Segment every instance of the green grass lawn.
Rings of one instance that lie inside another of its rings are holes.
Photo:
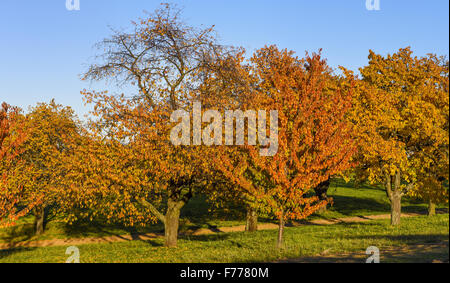
[[[322,218],[326,219],[347,217],[354,216],[370,215],[389,214],[391,209],[389,200],[384,189],[380,187],[372,186],[365,184],[355,188],[355,185],[351,182],[347,183],[338,179],[331,183],[328,193],[328,195],[333,198],[334,203],[326,212],[312,215],[310,218]],[[420,200],[403,197],[402,202],[402,212],[415,213],[427,213],[427,204]],[[441,210],[448,210],[448,205],[438,205],[437,208]]]
[[[130,228],[117,225],[106,225],[100,222],[80,223],[73,225],[68,225],[56,219],[49,221],[44,234],[38,237],[33,235],[33,217],[27,217],[20,220],[17,226],[0,229],[0,243],[19,242],[52,239],[81,238],[88,237],[100,237],[114,235],[123,235],[133,233],[162,232],[164,227],[160,224],[147,227]],[[336,180],[331,184],[328,195],[334,199],[334,204],[326,212],[312,215],[307,219],[315,219],[319,218],[326,219],[365,215],[390,214],[390,205],[384,190],[378,187],[365,185],[355,188],[353,183],[346,183],[342,180]],[[211,211],[211,206],[206,202],[204,197],[200,196],[193,199],[183,208],[180,232],[202,228],[208,228],[244,225],[245,212],[241,207],[231,206],[225,209],[218,209]],[[409,212],[426,213],[427,205],[420,201],[404,198],[402,202],[402,212]],[[277,222],[270,218],[260,217],[260,222]],[[441,209],[448,210],[448,206],[437,206]]]
[[[137,241],[108,244],[81,245],[82,262],[233,262],[274,261],[287,258],[313,256],[325,251],[329,253],[339,253],[361,251],[372,245],[384,247],[448,240],[449,230],[448,213],[429,218],[425,216],[403,219],[401,227],[396,228],[390,227],[389,220],[379,220],[362,223],[321,226],[310,225],[286,228],[286,248],[281,251],[275,250],[275,240],[277,231],[259,231],[255,233],[232,233],[203,236],[182,236],[177,249],[167,249],[162,246],[162,238],[151,241]],[[47,224],[45,233],[39,237],[33,236],[32,217],[25,217],[14,227],[0,229],[0,243],[54,239],[97,237],[135,233],[162,232],[163,228],[161,224],[148,227],[132,228],[115,225],[106,225],[100,222],[82,223],[70,226],[54,218]],[[390,214],[389,202],[383,189],[365,185],[355,189],[352,183],[346,183],[341,180],[335,180],[329,190],[329,196],[333,197],[335,203],[326,212],[312,215],[308,219],[325,219],[367,215]],[[202,196],[194,198],[183,210],[180,231],[239,225],[244,225],[245,211],[238,207],[230,207],[211,211],[210,206]],[[65,262],[65,247],[49,247],[47,248],[31,248],[0,251],[0,262]],[[404,197],[402,211],[407,212],[425,213],[428,205]],[[273,222],[273,219],[261,217],[259,222]],[[437,206],[441,211],[448,212],[448,206]]]
[[[365,251],[368,246],[378,246],[383,261],[383,248],[387,247],[409,245],[420,243],[437,243],[449,240],[449,215],[443,214],[432,217],[423,216],[403,219],[400,227],[391,227],[388,220],[378,220],[369,222],[321,226],[317,225],[309,225],[286,228],[285,237],[285,248],[279,251],[275,248],[276,230],[259,231],[254,233],[237,232],[233,233],[186,237],[181,237],[178,248],[171,249],[163,247],[163,239],[84,245],[79,246],[81,262],[194,262],[269,262],[292,258],[296,258],[316,255],[325,252],[335,254]],[[0,251],[0,262],[64,262],[68,257],[65,253],[66,247],[59,247],[33,248]],[[442,256],[448,258],[448,251],[444,250]]]

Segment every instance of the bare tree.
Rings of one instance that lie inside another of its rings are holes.
[[[150,113],[154,110],[164,108],[166,112],[157,123],[169,123],[167,113],[182,108],[189,108],[193,100],[199,96],[200,87],[205,80],[217,66],[216,62],[227,56],[232,55],[235,48],[218,45],[213,27],[199,29],[186,25],[180,18],[180,9],[164,3],[162,7],[138,22],[133,24],[134,30],[130,32],[113,31],[113,35],[97,44],[101,54],[96,57],[97,63],[92,64],[84,75],[84,79],[95,81],[103,80],[112,81],[119,85],[131,84],[137,87],[139,93],[131,98],[134,104],[144,108],[146,113]],[[158,150],[151,153],[155,155],[160,154],[164,159],[169,160],[168,155],[177,156],[174,162],[183,163],[184,168],[191,168],[182,172],[171,172],[171,178],[166,182],[165,199],[167,199],[166,207],[158,208],[149,201],[137,201],[165,224],[166,246],[175,246],[177,241],[180,210],[204,184],[207,173],[194,164],[192,156],[199,155],[198,148],[190,147],[175,147],[169,143],[168,139],[142,134],[151,132],[142,129],[146,127],[151,128],[156,124],[143,117],[131,117],[143,111],[118,113],[118,108],[110,107],[102,110],[103,122],[114,124],[112,116],[128,120],[129,125],[140,124],[129,132],[136,131],[141,133],[130,133],[134,137],[138,137],[157,145]]]

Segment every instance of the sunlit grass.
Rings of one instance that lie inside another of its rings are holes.
[[[68,225],[55,218],[47,224],[45,233],[37,237],[33,235],[33,218],[29,216],[20,220],[15,227],[0,229],[0,243],[56,239],[96,237],[101,237],[115,235],[123,235],[133,233],[159,233],[163,232],[163,226],[159,223],[153,226],[132,228],[118,225],[106,225],[100,221],[87,223],[78,223],[74,225]],[[390,206],[384,190],[377,187],[365,185],[355,188],[353,183],[346,183],[342,180],[335,180],[330,187],[328,195],[334,199],[334,204],[325,212],[312,215],[308,219],[322,218],[327,219],[366,215],[390,214]],[[240,207],[235,205],[224,209],[211,210],[211,205],[206,202],[204,197],[198,196],[188,203],[182,210],[182,219],[180,225],[180,232],[183,232],[200,228],[211,228],[244,225],[245,211]],[[420,201],[404,198],[402,204],[402,212],[426,213],[427,205]],[[270,218],[260,217],[260,222],[277,222]],[[444,206],[437,206],[443,209]]]
[[[241,232],[200,236],[181,237],[178,248],[170,249],[162,246],[163,240],[119,242],[104,244],[79,245],[81,262],[267,262],[290,258],[294,258],[317,255],[325,251],[334,254],[346,252],[360,252],[371,246],[377,246],[383,253],[383,247],[399,246],[420,243],[430,243],[448,241],[449,229],[449,222],[448,213],[429,218],[425,216],[402,219],[401,227],[391,227],[388,220],[379,220],[361,223],[329,225],[324,226],[310,225],[286,228],[285,237],[285,248],[281,250],[275,249],[276,230],[271,230],[249,233]],[[0,251],[0,262],[64,262],[68,256],[64,254],[67,247],[34,248],[5,251]]]

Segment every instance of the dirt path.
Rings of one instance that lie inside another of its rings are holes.
[[[163,237],[163,235],[154,233],[145,233],[147,234],[131,235],[109,236],[93,238],[67,239],[55,239],[25,242],[11,243],[0,243],[0,250],[4,250],[17,248],[40,247],[61,246],[80,245],[87,244],[106,243],[154,239],[158,237]],[[312,220],[305,222],[293,224],[296,226],[303,225],[330,225],[340,223],[344,223],[363,222],[378,219],[389,219],[391,215],[387,214],[382,215],[362,216],[331,219],[321,219]],[[224,233],[245,231],[245,225],[240,225],[240,226],[209,228],[203,228],[193,231],[185,233],[185,235],[206,235],[218,233]],[[258,230],[263,230],[278,229],[277,224],[267,223],[262,223],[258,225]],[[404,213],[401,217],[411,217],[418,216],[421,214],[413,213]]]
[[[295,223],[294,226],[307,225],[331,225],[341,223],[345,223],[364,222],[372,220],[381,219],[389,219],[391,214],[384,214],[382,215],[362,216],[348,217],[344,218],[326,219],[317,219],[313,220],[305,221],[301,223]],[[245,225],[238,226],[226,227],[216,228],[212,229],[206,228],[199,229],[189,234],[191,235],[203,235],[212,234],[220,232],[226,233],[231,232],[238,232],[245,231]],[[270,223],[262,223],[258,225],[258,230],[265,230],[278,229],[278,225]],[[414,213],[403,213],[401,217],[410,217],[419,216],[422,214]]]

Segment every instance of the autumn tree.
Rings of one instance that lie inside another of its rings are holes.
[[[17,164],[17,157],[22,151],[21,147],[27,138],[27,134],[24,130],[24,126],[26,121],[18,108],[12,107],[6,103],[2,103],[0,110],[0,226],[13,225],[17,219],[29,213],[29,209],[20,209],[18,206],[23,187],[19,186],[10,186],[9,182],[9,178],[15,174],[14,169],[14,164]]]
[[[331,182],[331,177],[326,180],[320,183],[314,187],[314,191],[316,196],[322,201],[327,201],[328,203],[330,202],[330,198],[328,196],[328,192]],[[323,212],[326,211],[327,207],[325,206],[324,206],[319,209],[319,212]]]
[[[154,224],[157,220],[156,211],[149,210],[146,206],[139,205],[138,200],[142,199],[153,204],[152,207],[159,207],[162,201],[160,192],[163,182],[157,184],[151,170],[153,159],[144,159],[148,156],[139,156],[140,152],[135,149],[131,144],[124,144],[114,139],[105,138],[95,133],[95,129],[91,129],[87,124],[87,129],[83,131],[72,152],[64,156],[64,169],[67,173],[61,181],[62,188],[57,196],[58,212],[64,216],[64,221],[70,224],[80,221],[87,221],[98,220],[107,223],[120,224],[128,226]]]
[[[34,227],[37,235],[42,234],[44,230],[48,208],[55,203],[55,197],[58,193],[59,187],[58,182],[64,175],[61,156],[70,150],[70,145],[77,135],[77,123],[72,110],[68,107],[60,106],[53,101],[48,104],[44,103],[40,103],[29,112],[26,116],[26,123],[22,124],[22,130],[27,133],[27,138],[19,147],[20,151],[14,159],[14,162],[8,164],[8,175],[4,178],[7,194],[11,194],[19,187],[21,191],[17,199],[17,205],[25,207],[25,211],[31,211],[35,217]]]
[[[265,211],[277,217],[279,221],[278,246],[282,245],[285,221],[289,219],[301,219],[308,216],[327,203],[310,194],[313,188],[330,177],[350,167],[350,159],[354,151],[349,124],[344,118],[351,105],[351,90],[342,91],[330,78],[331,70],[318,53],[300,60],[287,50],[279,50],[274,46],[259,49],[251,59],[251,92],[246,93],[244,109],[263,109],[268,112],[272,110],[278,111],[277,123],[278,127],[277,141],[278,149],[275,155],[262,154],[261,150],[265,150],[272,145],[259,140],[258,146],[244,145],[247,154],[226,154],[220,157],[220,166],[223,173],[247,191]],[[276,130],[270,122],[269,132]],[[258,132],[258,140],[262,135]]]
[[[227,135],[239,132],[239,126],[244,127],[246,117],[239,117],[240,111],[245,111],[247,106],[248,95],[251,91],[253,82],[250,76],[250,66],[245,63],[245,49],[240,49],[235,53],[215,61],[210,66],[210,72],[207,73],[199,89],[199,100],[204,109],[219,111],[226,120],[230,113],[237,114],[237,116],[232,117],[231,129],[225,128],[225,133],[223,137],[223,142],[227,146],[210,147],[206,153],[205,157],[212,161],[213,174],[212,178],[213,190],[211,191],[207,190],[208,198],[218,206],[225,206],[230,204],[243,206],[246,211],[246,231],[253,232],[257,230],[258,216],[262,211],[255,197],[256,192],[250,187],[242,185],[230,178],[228,170],[224,170],[223,162],[234,162],[249,157],[246,149],[236,144],[243,145],[245,137],[242,141],[233,138],[227,142]],[[253,171],[254,175],[246,174],[246,179],[251,183],[260,182],[261,177],[259,173]]]
[[[232,50],[219,45],[216,41],[213,28],[199,29],[188,26],[180,18],[180,10],[164,3],[162,8],[135,23],[131,32],[116,32],[110,37],[99,44],[102,52],[97,63],[91,65],[83,78],[93,80],[114,79],[120,84],[130,84],[137,87],[137,93],[126,97],[88,91],[83,92],[88,103],[93,103],[95,107],[94,113],[98,118],[97,124],[99,128],[97,134],[107,140],[121,145],[124,150],[131,150],[133,159],[127,164],[127,168],[139,170],[143,170],[143,175],[136,176],[140,184],[132,188],[116,183],[118,194],[130,196],[129,209],[144,207],[151,212],[150,218],[155,217],[165,225],[165,245],[169,247],[176,246],[178,233],[180,210],[204,184],[209,166],[202,152],[204,148],[200,146],[173,145],[170,140],[170,131],[174,125],[170,119],[172,113],[177,110],[191,110],[193,102],[198,95],[198,88],[209,69],[212,62]],[[99,181],[98,186],[107,192],[111,187]],[[102,175],[110,175],[115,173],[110,172]]]
[[[223,202],[228,203],[233,202],[243,206],[246,211],[246,225],[245,230],[249,232],[257,231],[258,227],[258,216],[263,215],[273,216],[268,208],[265,198],[270,195],[269,191],[274,186],[270,181],[270,177],[259,169],[252,161],[247,150],[245,148],[237,146],[222,146],[212,151],[216,155],[210,159],[214,161],[214,166],[217,172],[215,177],[223,180],[221,190],[217,190],[209,194],[217,204]]]
[[[424,192],[423,181],[427,178],[435,178],[433,175],[445,178],[445,174],[435,174],[448,166],[448,159],[442,158],[448,150],[448,107],[449,103],[448,90],[448,70],[435,55],[429,55],[421,58],[413,57],[410,48],[404,48],[391,55],[383,56],[370,51],[368,66],[360,69],[362,81],[357,82],[358,88],[355,96],[352,119],[357,134],[355,138],[358,142],[358,169],[359,175],[369,179],[373,183],[382,183],[386,190],[387,195],[391,203],[391,224],[396,225],[400,224],[402,196],[415,192]],[[433,190],[441,191],[442,186],[434,186]],[[350,78],[354,75],[346,71]]]
[[[412,190],[408,192],[408,196],[424,200],[428,205],[428,216],[432,216],[436,214],[436,204],[448,203],[449,199],[448,178],[449,171],[448,164],[448,151],[435,151],[433,156],[435,160],[431,161],[430,167],[425,169],[417,175],[417,179],[416,184]],[[422,158],[420,162],[425,162]],[[437,160],[439,163],[435,163]]]
[[[448,96],[446,105],[445,101],[438,107],[442,107],[440,115],[444,118],[443,123],[439,124],[440,130],[446,133],[446,135],[441,135],[442,139],[433,147],[428,147],[417,153],[417,160],[419,170],[416,179],[416,184],[413,189],[409,192],[408,196],[416,197],[425,200],[428,204],[428,215],[431,216],[436,213],[436,204],[443,203],[448,203],[449,197],[448,183],[449,177],[449,125]],[[438,58],[431,55],[432,65],[438,66],[441,73],[436,82],[439,90],[448,95],[449,91],[449,62],[443,57]],[[424,167],[422,164],[428,164]]]

